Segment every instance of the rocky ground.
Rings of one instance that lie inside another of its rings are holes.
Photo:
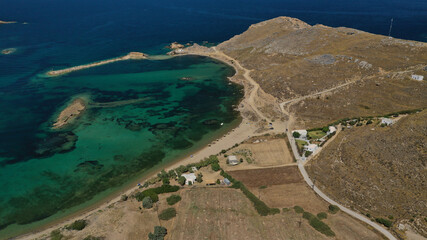
[[[384,127],[369,125],[347,129],[338,135],[336,139],[305,167],[312,179],[316,179],[316,184],[329,196],[350,207],[354,207],[364,214],[369,214],[373,218],[387,218],[391,215],[396,229],[400,222],[408,223],[420,233],[427,237],[427,194],[427,155],[426,151],[427,147],[426,137],[427,133],[427,110],[404,117],[392,126]]]
[[[264,91],[282,101],[302,96],[313,95],[313,97],[289,106],[291,111],[295,114],[298,126],[307,128],[321,126],[341,118],[365,115],[378,115],[403,110],[425,107],[427,100],[427,86],[425,82],[416,81],[411,79],[411,74],[427,74],[425,67],[427,60],[427,44],[418,42],[396,39],[347,28],[333,28],[321,25],[311,26],[297,19],[285,17],[280,17],[253,25],[246,31],[221,44],[217,48],[237,60],[247,69],[253,69],[251,75]],[[342,85],[332,92],[317,95],[313,94]]]

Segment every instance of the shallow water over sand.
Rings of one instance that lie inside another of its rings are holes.
[[[17,87],[21,91],[32,91],[31,95],[2,93],[1,99],[10,103],[2,106],[1,111],[10,114],[14,122],[4,119],[1,130],[4,141],[8,131],[14,127],[13,138],[9,138],[10,144],[1,144],[0,191],[0,224],[3,228],[13,223],[28,224],[48,217],[58,212],[86,202],[96,196],[105,195],[113,189],[122,186],[155,165],[163,164],[189,153],[217,136],[219,132],[229,129],[238,122],[238,112],[232,110],[242,96],[242,87],[230,83],[227,78],[235,73],[233,69],[215,60],[203,57],[184,56],[171,59],[158,61],[127,61],[75,72],[64,76],[52,78],[34,77],[23,86]],[[59,131],[51,129],[52,122],[64,105],[76,96],[82,96],[97,104],[89,105],[83,115],[72,125]],[[132,99],[144,99],[144,101],[132,101]],[[14,111],[19,104],[20,111]],[[192,78],[185,82],[184,77]]]

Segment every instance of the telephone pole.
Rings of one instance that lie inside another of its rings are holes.
[[[389,32],[388,36],[391,37],[392,26],[393,22],[393,18],[392,17],[390,24]]]

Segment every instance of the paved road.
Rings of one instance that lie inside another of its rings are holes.
[[[315,186],[309,176],[304,167],[304,163],[298,154],[297,148],[294,139],[288,130],[287,134],[293,153],[298,162],[298,167],[304,179],[309,186],[322,198],[326,201],[331,204],[336,205],[344,212],[357,219],[371,226],[388,238],[388,239],[393,240],[397,240],[390,232],[378,224],[372,221],[364,216],[347,208],[336,202],[327,196],[319,189]]]

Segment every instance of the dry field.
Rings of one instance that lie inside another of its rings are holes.
[[[293,161],[292,157],[284,139],[274,139],[276,140],[271,140],[263,142],[246,144],[243,144],[236,149],[246,149],[250,150],[253,154],[254,160],[254,165],[262,167],[267,167],[283,165],[292,163]]]
[[[252,207],[252,203],[238,190],[223,188],[194,188],[182,192],[183,199],[180,204],[177,217],[174,221],[174,227],[171,229],[167,239],[181,240],[194,239],[307,239],[331,239],[319,233],[308,225],[307,221],[301,218],[301,214],[296,214],[293,210],[275,215],[264,217],[259,216]],[[339,227],[331,226],[337,235],[336,239],[379,239],[377,235],[357,222],[344,215],[337,214],[337,220]],[[341,220],[345,222],[342,228]]]
[[[238,165],[234,166],[230,166],[226,164],[226,157],[220,158],[220,163],[223,169],[227,171],[230,171],[246,169],[253,169],[277,166],[290,165],[294,164],[292,155],[288,147],[285,139],[280,139],[265,138],[259,137],[257,138],[253,138],[250,140],[227,152],[228,155],[236,155],[238,159],[242,158],[243,162]],[[256,143],[253,142],[257,140],[261,140],[260,142]],[[249,156],[250,163],[246,160]]]

